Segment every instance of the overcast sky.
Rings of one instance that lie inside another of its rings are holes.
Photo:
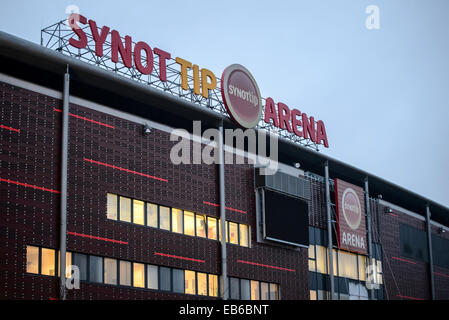
[[[0,0],[0,30],[13,34],[36,43],[40,43],[40,30],[66,17],[67,5],[77,5],[83,15],[96,21],[99,26],[106,25],[132,37],[134,41],[146,41],[152,48],[157,47],[213,71],[219,77],[226,66],[238,62],[250,70],[257,82],[263,97],[271,97],[325,122],[330,149],[321,148],[321,152],[372,173],[449,207],[449,124],[449,0],[371,0],[233,1],[130,1]],[[368,5],[377,5],[380,11],[380,29],[369,30],[364,26],[368,14],[364,12]]]

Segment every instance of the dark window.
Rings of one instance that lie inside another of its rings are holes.
[[[74,253],[73,256],[73,264],[79,268],[80,276],[80,280],[87,280],[87,255],[76,253]]]
[[[432,235],[432,242],[433,254],[434,264],[449,269],[449,240],[436,235]]]
[[[428,261],[427,238],[425,231],[421,231],[413,227],[401,223],[399,227],[400,231],[400,239],[401,255],[415,260],[426,262]]]
[[[102,283],[103,281],[103,257],[91,256],[89,258],[89,281],[93,282]]]
[[[173,291],[176,293],[184,293],[184,270],[177,269],[173,269]]]
[[[240,294],[239,279],[237,278],[230,277],[230,299],[236,299],[236,300],[240,299]]]
[[[171,272],[170,268],[162,267],[159,268],[160,276],[160,289],[166,291],[171,291]]]

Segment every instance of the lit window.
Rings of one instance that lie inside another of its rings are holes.
[[[317,295],[316,290],[310,290],[310,300],[317,300]]]
[[[313,245],[309,245],[308,251],[309,261],[308,259],[309,265],[309,271],[311,271],[315,272],[316,270],[315,250],[315,246]]]
[[[131,222],[131,199],[129,198],[124,197],[120,196],[120,221],[129,222]]]
[[[183,233],[183,211],[179,209],[172,209],[172,231],[178,233]]]
[[[72,256],[71,252],[66,251],[66,278],[70,278],[72,274],[71,271],[71,267],[72,263],[71,261]],[[60,253],[58,250],[58,261],[57,268],[56,272],[59,278],[60,266]]]
[[[149,289],[153,289],[157,290],[159,288],[158,285],[158,266],[150,265],[148,265],[147,268],[148,282],[147,286]]]
[[[279,289],[278,284],[271,283],[269,284],[270,296],[270,300],[279,300]]]
[[[166,291],[171,291],[171,268],[161,267],[159,268],[160,272],[160,289]]]
[[[27,246],[27,262],[26,271],[29,273],[33,273],[38,274],[39,272],[39,248],[37,247],[31,246]]]
[[[209,274],[208,277],[209,282],[208,280],[209,292],[209,296],[217,297],[218,295],[218,277],[217,275]]]
[[[117,195],[113,194],[107,193],[107,217],[108,219],[117,220]]]
[[[196,293],[196,281],[195,272],[193,271],[185,270],[185,293],[187,294],[191,294],[195,295]]]
[[[240,293],[239,280],[240,279],[231,277],[229,278],[230,282],[230,299],[236,300],[240,299]]]
[[[184,287],[185,283],[184,276],[184,270],[177,269],[173,269],[173,292],[178,293],[184,293]]]
[[[359,276],[359,280],[364,281],[366,280],[366,257],[361,255],[359,255],[358,258],[358,262]]]
[[[131,262],[125,261],[120,261],[119,264],[119,281],[120,285],[131,286]]]
[[[46,275],[53,276],[56,274],[55,263],[55,250],[51,249],[42,248],[41,251],[41,274]]]
[[[144,218],[145,220],[144,214],[145,216],[144,207],[144,202],[142,201],[137,200],[133,200],[133,223],[143,225],[145,224]]]
[[[239,243],[238,234],[238,225],[237,223],[229,222],[229,233],[230,243],[234,244],[238,244]]]
[[[239,225],[240,237],[240,245],[246,247],[250,246],[249,245],[249,233],[248,226],[243,224],[241,224]]]
[[[147,226],[158,228],[158,222],[157,205],[151,203],[147,203]]]
[[[104,282],[105,284],[109,284],[116,285],[117,283],[117,260],[115,259],[108,258],[104,258]]]
[[[202,295],[207,296],[208,285],[207,282],[207,274],[198,272],[197,275],[198,295]]]
[[[251,291],[251,300],[260,300],[259,293],[259,282],[257,281],[252,280],[250,281]]]
[[[92,282],[102,283],[103,281],[103,259],[102,257],[94,256],[89,256],[89,281]]]
[[[207,217],[208,236],[209,239],[217,240],[217,219],[212,217]]]
[[[144,264],[138,263],[133,263],[133,286],[136,287],[144,288],[145,286],[145,273]]]
[[[194,213],[189,211],[184,211],[184,234],[194,236],[195,234],[195,224]]]
[[[197,214],[196,217],[196,235],[199,237],[206,237],[206,229],[205,220],[205,216]]]
[[[383,283],[382,274],[382,264],[380,260],[376,260],[377,268],[376,267],[377,278],[377,282],[375,283],[381,284]]]
[[[260,283],[261,295],[261,300],[269,300],[269,292],[268,283],[262,282]]]
[[[244,300],[250,300],[251,298],[250,281],[245,279],[241,279],[240,281],[241,289],[241,299]]]
[[[327,259],[327,249],[326,247],[317,245],[316,248],[316,272],[324,274],[328,274],[327,267],[328,266]]]
[[[75,253],[73,255],[73,264],[79,268],[80,276],[80,280],[87,280],[87,255],[83,254]]]
[[[338,268],[339,276],[356,280],[358,279],[357,260],[357,256],[354,254],[347,252],[342,251],[338,251]]]
[[[160,225],[160,229],[166,230],[170,231],[170,208],[162,206],[159,206]]]

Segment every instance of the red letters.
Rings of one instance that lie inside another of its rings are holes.
[[[166,60],[171,58],[171,54],[158,48],[154,48],[154,53],[158,55],[159,57],[159,76],[160,80],[164,82],[167,80],[166,75]]]
[[[89,20],[89,23],[92,35],[95,42],[95,52],[97,56],[102,57],[103,55],[103,45],[106,39],[110,29],[106,26],[103,26],[99,35],[96,22],[92,20]]]
[[[149,45],[144,42],[139,42],[135,45],[134,52],[134,62],[136,66],[136,67],[141,73],[146,75],[151,73],[153,69],[153,54],[151,49]],[[144,50],[146,54],[146,67],[143,67],[141,57],[141,50]]]
[[[292,130],[290,124],[290,110],[286,104],[280,102],[276,105],[278,105],[279,129],[286,129],[290,132],[292,132]]]
[[[272,98],[270,98],[270,97],[266,99],[265,112],[265,117],[264,121],[269,124],[270,124],[270,119],[273,120],[273,125],[277,127],[278,127],[278,120],[277,120],[275,104]]]
[[[315,122],[313,117],[310,117],[310,121],[307,117],[307,114],[303,113],[302,115],[303,129],[303,137],[306,139],[308,139],[310,133],[310,139],[311,141],[316,142],[315,129]]]
[[[327,149],[328,147],[328,142],[324,122],[320,120],[317,122],[317,136],[316,143],[321,144],[321,141],[324,141],[324,145]]]
[[[302,131],[299,130],[298,127],[301,127],[302,123],[300,119],[297,119],[297,115],[299,117],[301,116],[301,112],[299,110],[295,109],[294,108],[291,112],[291,117],[292,127],[293,131],[297,136],[302,137],[303,135]]]
[[[130,36],[125,36],[125,47],[123,44],[119,32],[115,30],[112,30],[111,35],[111,53],[112,55],[111,60],[116,63],[118,62],[118,51],[120,53],[123,63],[126,67],[131,68],[132,66],[132,40]]]
[[[70,26],[74,32],[78,35],[79,39],[80,40],[78,40],[71,38],[69,40],[69,44],[76,48],[81,49],[87,46],[87,37],[85,33],[77,23],[78,22],[85,24],[87,23],[87,19],[83,16],[79,14],[75,13],[72,14],[71,14],[68,20]]]

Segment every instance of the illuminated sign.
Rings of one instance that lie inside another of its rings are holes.
[[[324,122],[320,120],[315,121],[313,116],[309,116],[295,108],[291,109],[285,104],[281,102],[275,103],[271,96],[265,100],[264,118],[261,122],[262,110],[262,99],[256,82],[250,72],[241,65],[234,64],[224,70],[221,82],[221,94],[223,102],[230,117],[237,124],[245,128],[253,128],[259,125],[266,128],[273,126],[279,128],[283,132],[287,131],[295,141],[308,140],[318,145],[322,143],[327,149],[329,145]],[[141,41],[134,44],[130,35],[122,37],[117,30],[112,30],[106,26],[98,27],[96,22],[76,13],[70,15],[68,22],[75,35],[68,40],[70,46],[79,49],[86,49],[90,38],[95,42],[95,56],[104,57],[104,46],[113,64],[121,62],[125,68],[133,68],[143,75],[156,75],[161,82],[167,82],[167,63],[173,60],[170,53],[158,48],[153,48],[145,42]],[[206,99],[210,98],[210,92],[214,92],[217,87],[217,79],[213,72],[177,56],[174,60],[179,67],[180,82],[183,90],[192,92],[196,95]],[[122,68],[121,66],[116,66],[114,70]],[[89,40],[87,34],[89,28],[90,29]],[[109,35],[110,43],[106,42]],[[160,66],[155,70],[155,65]]]
[[[338,179],[335,179],[335,192],[337,211],[338,241],[339,248],[364,254],[367,253],[366,229],[365,222],[365,210],[364,193],[363,189],[359,187]]]

